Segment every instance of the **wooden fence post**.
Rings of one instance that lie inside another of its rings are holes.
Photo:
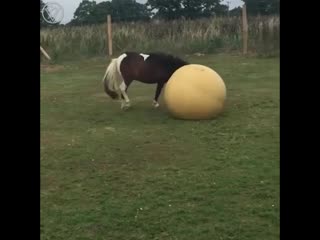
[[[43,54],[48,60],[51,60],[50,56],[48,55],[44,49],[40,46],[40,50]]]
[[[263,37],[264,37],[263,33],[264,29],[262,20],[259,18],[259,25],[258,30],[259,28],[258,32],[259,30],[259,43],[262,44],[263,42]]]
[[[270,34],[268,41],[272,44],[270,44],[273,51],[275,49],[275,45],[274,32],[275,21],[274,17],[271,17],[271,18],[268,23],[269,32],[269,36]]]
[[[272,16],[270,20],[269,18],[268,25],[270,35],[270,39],[273,43],[274,31],[274,24],[275,26],[274,22],[275,22],[273,17]]]
[[[243,33],[243,54],[247,54],[248,48],[248,26],[247,15],[246,6],[244,3],[242,10],[242,17]]]
[[[111,19],[111,15],[108,15],[107,18],[107,36],[108,48],[108,52],[109,56],[112,56],[113,52],[112,54],[112,28]]]

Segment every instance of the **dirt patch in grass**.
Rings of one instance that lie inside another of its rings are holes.
[[[60,65],[52,65],[46,64],[42,64],[40,65],[41,71],[42,71],[46,73],[58,72],[64,70],[65,68],[64,66]]]

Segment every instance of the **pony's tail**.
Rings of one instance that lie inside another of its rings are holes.
[[[109,65],[106,70],[105,74],[102,81],[103,83],[105,93],[111,97],[113,99],[119,99],[119,93],[118,95],[119,88],[119,84],[122,80],[122,77],[118,71],[118,59],[112,59],[111,63]]]

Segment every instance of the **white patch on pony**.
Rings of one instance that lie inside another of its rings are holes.
[[[144,62],[150,55],[140,53],[140,55],[144,58]]]
[[[122,61],[126,56],[127,58],[127,54],[123,53],[125,54],[120,55],[117,59],[117,68],[118,72],[122,75],[120,70],[120,66]]]

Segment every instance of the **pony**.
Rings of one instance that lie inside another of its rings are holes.
[[[112,59],[106,70],[102,80],[105,93],[113,99],[121,99],[121,109],[128,109],[131,105],[127,91],[130,85],[133,81],[137,81],[148,84],[157,84],[156,90],[152,104],[155,108],[159,107],[158,99],[163,88],[174,72],[179,68],[189,63],[173,55],[162,53],[148,53],[128,52],[124,52],[118,57]]]

